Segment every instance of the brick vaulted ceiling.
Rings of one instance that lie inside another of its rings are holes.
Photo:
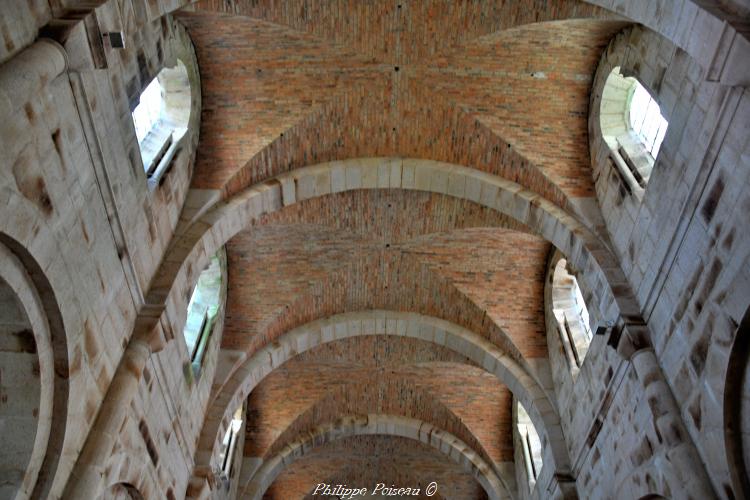
[[[586,149],[586,114],[590,81],[603,47],[623,23],[605,20],[607,13],[577,1],[453,2],[368,2],[364,1],[262,2],[216,0],[197,3],[198,12],[182,16],[196,45],[202,76],[204,119],[194,181],[195,188],[223,189],[228,194],[289,169],[337,159],[368,156],[396,156],[425,158],[465,165],[505,176],[563,205],[566,197],[591,196],[593,187]]]
[[[602,50],[623,24],[597,8],[575,0],[419,1],[318,0],[204,0],[180,16],[195,44],[201,70],[203,117],[192,187],[220,190],[225,198],[283,172],[326,161],[379,156],[422,158],[457,164],[502,176],[567,209],[571,199],[593,196],[587,134],[589,87]],[[545,272],[551,245],[511,219],[473,203],[439,194],[413,191],[368,190],[333,194],[296,203],[263,218],[227,243],[229,281],[222,351],[249,356],[295,327],[339,313],[377,309],[418,313],[450,321],[494,342],[513,358],[525,362],[547,356],[543,301]],[[455,435],[491,465],[513,461],[510,390],[495,378],[452,351],[412,338],[360,337],[325,344],[292,358],[261,381],[247,400],[245,456],[266,460],[303,434],[346,415],[387,414],[419,419]],[[322,445],[285,469],[266,493],[266,498],[303,498],[319,482],[420,484],[441,480],[443,498],[485,498],[476,480],[430,447],[396,436],[355,436]]]
[[[457,468],[450,460],[436,453],[426,445],[414,443],[402,438],[375,436],[358,436],[353,438],[347,438],[322,446],[309,455],[294,463],[283,472],[268,491],[266,498],[280,499],[303,498],[327,498],[319,496],[310,497],[308,485],[323,482],[331,484],[374,484],[391,480],[391,484],[398,484],[419,486],[424,489],[432,480],[444,486],[435,496],[421,498],[442,499],[472,499],[481,500],[487,498],[483,490],[471,476]]]

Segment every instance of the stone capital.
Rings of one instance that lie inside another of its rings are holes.
[[[608,345],[616,350],[621,357],[626,360],[631,360],[635,354],[641,351],[652,348],[649,329],[642,321],[627,321],[620,317],[611,332],[608,341]]]

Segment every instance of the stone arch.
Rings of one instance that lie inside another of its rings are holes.
[[[170,267],[182,262],[192,252],[196,257],[217,242],[228,240],[260,216],[306,199],[345,191],[363,189],[401,189],[433,192],[470,200],[496,210],[529,227],[531,231],[554,244],[580,269],[585,269],[590,260],[601,259],[603,269],[610,269],[604,265],[617,263],[613,255],[608,255],[607,245],[572,215],[547,200],[511,181],[483,172],[457,165],[429,160],[394,158],[365,158],[329,162],[299,169],[281,175],[245,190],[227,201],[218,201],[209,207],[194,209],[183,214],[183,233],[168,256]],[[175,277],[179,269],[165,268],[152,289],[153,295],[168,293],[163,287],[171,282],[166,274],[171,272]],[[610,272],[607,277],[617,278]]]
[[[668,210],[664,194],[673,191],[674,186],[683,181],[683,174],[690,166],[676,160],[687,119],[702,118],[700,109],[692,111],[690,107],[696,100],[703,77],[703,71],[689,54],[660,35],[641,26],[631,26],[617,34],[608,45],[601,58],[591,86],[588,123],[590,155],[597,199],[614,249],[624,257],[623,267],[629,269],[630,234],[639,227],[640,219],[656,218],[660,210]],[[617,67],[622,75],[635,78],[647,90],[659,107],[661,113],[669,124],[661,149],[650,172],[646,189],[640,186],[623,159],[622,155],[612,148],[613,134],[628,128],[628,124],[612,125],[617,118],[602,116],[606,111],[606,100],[617,100],[606,84]],[[662,51],[672,56],[656,55],[646,51],[645,46],[663,46]],[[604,122],[611,125],[602,129]],[[634,282],[633,287],[638,288],[640,284]]]
[[[162,97],[158,119],[151,129],[153,137],[140,142],[133,128],[123,130],[125,136],[131,136],[130,142],[131,160],[135,162],[140,158],[149,188],[152,192],[165,181],[165,176],[175,165],[179,165],[179,180],[175,181],[181,186],[191,178],[198,141],[202,106],[200,76],[197,57],[188,32],[183,25],[171,18],[169,22],[172,35],[165,47],[163,63],[155,72],[141,76],[142,80],[129,88],[128,98],[131,112],[135,111],[145,90],[150,83],[157,81]]]
[[[658,499],[665,498],[691,498],[691,485],[686,485],[674,480],[675,473],[673,464],[666,460],[662,454],[657,454],[634,469],[617,484],[613,486],[613,491],[616,498]]]
[[[571,372],[575,378],[587,353],[592,336],[587,306],[582,299],[581,292],[575,274],[568,269],[567,262],[564,258],[560,257],[555,264],[552,272],[551,293],[551,312],[557,322],[557,328]]]
[[[40,300],[22,264],[5,246],[0,243],[0,260],[3,264],[0,273],[0,331],[2,376],[0,380],[3,392],[3,402],[0,418],[4,423],[5,430],[0,437],[1,446],[4,451],[0,466],[4,478],[0,496],[30,498],[45,455],[51,427],[54,390],[54,365],[49,328]]]
[[[122,500],[141,500],[154,498],[161,495],[162,490],[154,476],[154,471],[136,449],[122,449],[108,458],[107,463],[107,471],[109,475],[104,477],[97,498],[103,500],[117,499]]]
[[[346,437],[360,435],[386,435],[403,437],[416,440],[429,445],[446,455],[474,476],[487,492],[490,499],[510,498],[510,490],[504,480],[496,475],[492,468],[457,438],[427,423],[414,419],[388,415],[371,414],[365,417],[343,417],[336,424],[322,427],[302,438],[288,445],[278,454],[269,460],[264,462],[243,488],[243,493],[248,492],[250,498],[259,499],[284,467],[301,457],[317,446]]]
[[[113,485],[104,492],[100,498],[114,500],[144,500],[143,496],[136,487],[128,483],[121,482]]]
[[[750,497],[750,308],[748,308],[737,330],[729,359],[725,387],[729,388],[724,394],[724,415],[725,425],[724,430],[729,474],[737,497]]]
[[[168,251],[146,299],[147,304],[164,308],[179,331],[185,318],[180,312],[180,293],[192,287],[200,269],[215,250],[263,215],[305,199],[349,190],[368,189],[401,189],[433,192],[470,200],[503,213],[555,245],[574,267],[586,275],[602,274],[613,293],[617,308],[625,326],[632,324],[644,329],[639,305],[614,253],[596,234],[572,215],[551,202],[511,181],[466,167],[429,160],[394,158],[365,158],[330,162],[291,171],[245,190],[226,201],[216,201],[218,194],[194,193],[182,215],[179,234]],[[210,438],[204,437],[197,456],[198,463],[209,463],[216,433],[209,432]],[[568,460],[559,426],[554,440],[559,442],[559,451],[554,451],[556,467],[567,469]],[[209,427],[216,430],[221,419],[209,414],[205,419]],[[214,402],[224,409],[228,406],[230,396],[222,395]]]
[[[72,465],[72,461],[63,457],[63,449],[68,427],[69,381],[69,354],[72,349],[68,341],[64,317],[54,290],[65,289],[69,278],[64,275],[45,270],[59,253],[56,242],[46,224],[37,216],[38,212],[29,202],[6,188],[0,191],[0,196],[7,196],[14,209],[0,220],[0,260],[3,264],[0,270],[0,276],[15,292],[30,321],[39,359],[39,368],[42,391],[42,404],[39,409],[39,428],[36,435],[28,483],[24,479],[24,491],[31,497],[43,497],[49,493],[58,474],[58,469]]]
[[[198,143],[201,120],[202,100],[200,75],[197,56],[190,36],[186,28],[178,21],[171,19],[174,37],[165,58],[165,67],[177,68],[181,63],[184,67],[184,71],[176,74],[180,79],[166,82],[169,87],[174,87],[171,93],[173,102],[169,104],[170,111],[168,115],[171,119],[183,124],[188,131],[180,138],[179,146],[189,158],[187,165],[187,178],[191,179]],[[187,84],[189,88],[189,95],[185,95],[184,79],[187,79]]]
[[[489,341],[468,330],[443,320],[412,313],[385,311],[364,311],[339,314],[329,318],[317,320],[292,330],[273,343],[259,350],[236,370],[228,383],[233,389],[220,391],[210,405],[198,445],[196,464],[209,464],[218,451],[218,444],[231,420],[231,408],[235,408],[245,400],[256,385],[270,372],[294,356],[323,343],[354,336],[380,334],[418,338],[447,347],[464,356],[497,377],[526,407],[532,420],[552,452],[556,470],[569,473],[569,460],[556,409],[551,400],[542,387],[520,364]]]
[[[179,293],[191,287],[208,258],[219,247],[262,215],[305,199],[349,190],[366,189],[402,189],[434,192],[467,199],[496,210],[529,227],[532,232],[552,242],[582,274],[603,274],[609,287],[618,292],[613,295],[626,322],[633,321],[640,323],[640,309],[615,256],[606,244],[572,215],[538,195],[513,182],[482,172],[460,166],[428,160],[393,158],[367,158],[331,162],[295,170],[248,189],[229,200],[201,207],[201,194],[195,194],[195,199],[189,201],[182,217],[180,235],[171,246],[145,300],[149,304],[165,304],[170,317],[175,318],[177,330],[182,327],[179,311]]]
[[[669,9],[648,0],[639,0],[613,5],[611,1],[603,0],[584,0],[588,3],[600,6],[642,24],[665,38],[688,53],[706,70],[712,72],[712,79],[727,85],[750,85],[750,70],[744,62],[750,47],[747,34],[742,28],[742,15],[747,13],[747,6],[740,7],[741,0],[716,0],[709,2],[701,2],[694,0],[685,0],[679,9]]]

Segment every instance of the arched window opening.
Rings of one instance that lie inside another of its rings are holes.
[[[243,427],[243,407],[241,406],[236,411],[224,437],[222,443],[219,458],[219,462],[221,466],[220,476],[227,481],[232,477],[232,468],[234,456],[238,445],[239,438],[239,434]]]
[[[659,105],[646,88],[636,78],[624,76],[616,66],[610,74],[603,89],[600,113],[600,123],[603,137],[610,148],[610,157],[630,192],[642,196],[649,179],[668,127],[668,122],[661,113]]]
[[[552,310],[558,325],[558,331],[570,366],[574,373],[581,367],[592,338],[589,315],[579,286],[575,276],[568,271],[566,259],[560,259],[555,267],[552,284]]]
[[[132,112],[132,117],[141,154],[144,169],[150,182],[156,184],[166,172],[179,148],[179,144],[187,129],[191,105],[191,90],[187,69],[179,59],[174,68],[164,68],[158,74],[146,87],[139,97],[139,102]]]
[[[529,489],[533,491],[535,485],[541,471],[543,463],[542,452],[542,444],[536,429],[522,404],[516,400],[516,424],[522,450],[525,470],[528,479]]]
[[[207,267],[201,272],[188,304],[187,317],[183,333],[194,374],[199,372],[209,339],[217,318],[220,304],[222,285],[222,268],[220,256],[217,252],[211,259]]]
[[[162,88],[157,78],[153,79],[140,96],[140,102],[132,113],[136,134],[139,144],[143,142],[146,137],[156,124],[160,116],[163,97]]]
[[[667,120],[662,116],[659,106],[649,93],[636,79],[631,77],[626,79],[630,84],[630,103],[628,107],[629,123],[631,129],[637,136],[645,148],[654,159],[657,157],[668,126]]]

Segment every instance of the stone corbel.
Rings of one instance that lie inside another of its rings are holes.
[[[621,316],[611,330],[607,343],[611,347],[625,360],[630,361],[636,353],[644,349],[649,349],[652,347],[648,327],[642,322],[626,322]]]
[[[186,494],[186,498],[191,499],[201,499],[210,497],[210,491],[215,491],[219,482],[216,475],[210,466],[200,465],[195,467],[193,474],[189,481]]]
[[[550,498],[561,498],[565,500],[573,500],[579,498],[576,487],[576,480],[571,473],[555,472],[552,476],[546,488],[546,492],[548,493]]]
[[[108,67],[105,51],[98,20],[96,14],[96,9],[105,3],[105,0],[90,0],[82,3],[76,10],[53,5],[53,19],[41,29],[40,35],[54,40],[64,47],[66,52],[75,56],[71,62],[71,68],[75,70],[94,69],[103,69]]]
[[[165,306],[162,304],[144,304],[139,313],[135,324],[133,338],[140,338],[147,343],[152,353],[160,352],[174,337],[173,330],[169,322],[165,317]]]

